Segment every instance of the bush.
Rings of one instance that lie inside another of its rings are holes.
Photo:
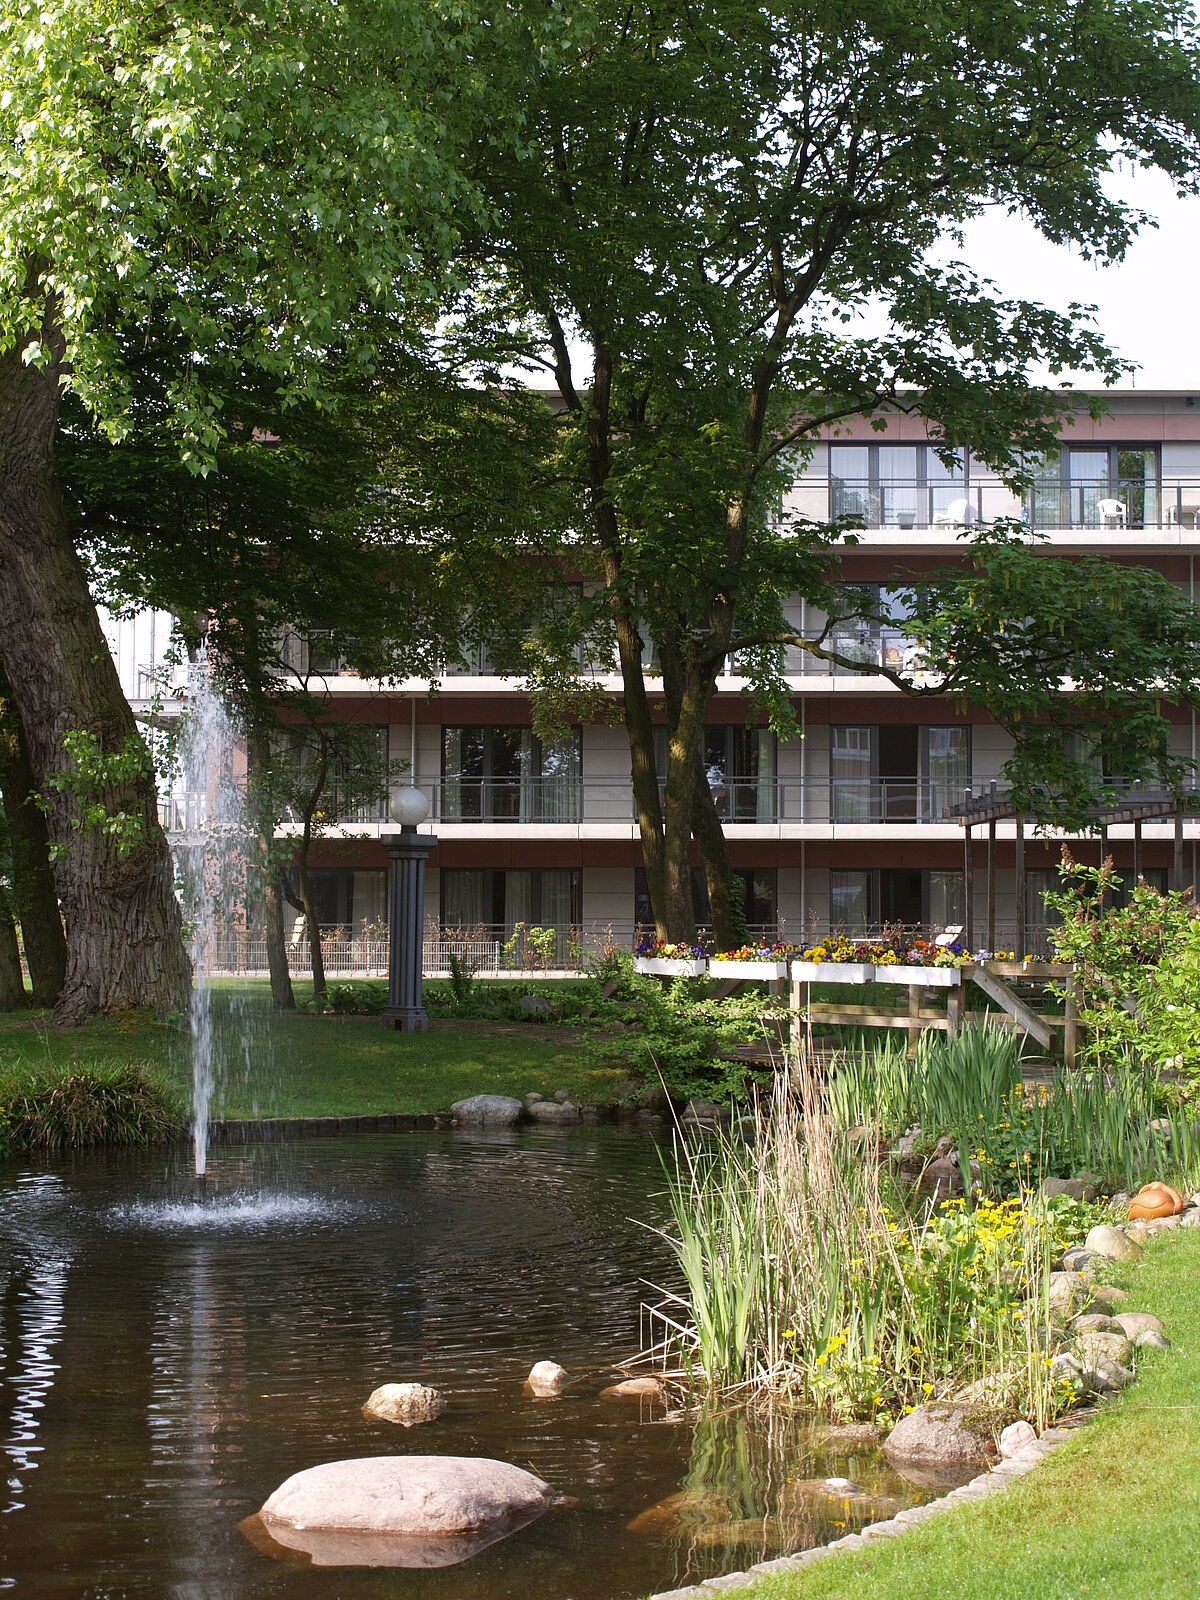
[[[324,994],[318,999],[312,995],[297,998],[297,1009],[322,1014],[381,1014],[387,1002],[387,983],[383,980],[351,980],[327,983]]]
[[[151,1067],[136,1064],[100,1063],[69,1070],[47,1068],[11,1071],[0,1081],[0,1130],[7,1124],[7,1136],[13,1149],[49,1151],[74,1150],[101,1146],[144,1145],[174,1137],[182,1126],[184,1111],[177,1097]]]

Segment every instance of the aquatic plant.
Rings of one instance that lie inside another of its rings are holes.
[[[82,1149],[96,1146],[145,1145],[175,1136],[183,1125],[183,1109],[174,1090],[165,1084],[152,1067],[136,1064],[99,1062],[69,1070],[52,1067],[7,1069],[0,1081],[0,1122],[7,1121],[11,1144],[15,1149],[53,1151]]]

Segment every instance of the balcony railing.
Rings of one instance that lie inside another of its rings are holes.
[[[997,478],[973,476],[959,483],[829,478],[827,486],[830,519],[851,519],[869,530],[951,530],[1010,518],[1042,531],[1089,529],[1112,532],[1200,529],[1200,478],[1042,480],[1018,496]],[[801,497],[821,496],[823,480],[808,478],[796,486]]]

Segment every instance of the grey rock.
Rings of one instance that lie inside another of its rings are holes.
[[[1060,1385],[1068,1381],[1074,1384],[1081,1383],[1084,1376],[1083,1365],[1073,1355],[1064,1352],[1056,1356],[1052,1362],[1049,1375],[1053,1384]]]
[[[1194,1207],[1185,1211],[1182,1215],[1180,1225],[1188,1228],[1200,1226],[1200,1208]]]
[[[524,1099],[524,1104],[527,1109],[534,1104],[539,1103],[544,1101],[546,1097],[538,1092],[534,1091],[527,1094]]]
[[[1083,1247],[1074,1247],[1064,1253],[1062,1260],[1063,1269],[1072,1272],[1083,1272],[1095,1258],[1096,1254],[1093,1250]]]
[[[1090,1312],[1075,1317],[1071,1324],[1071,1331],[1076,1334],[1085,1334],[1103,1332],[1125,1334],[1125,1331],[1115,1319],[1108,1315],[1097,1312]]]
[[[375,1389],[362,1408],[364,1416],[372,1419],[397,1423],[406,1427],[434,1419],[445,1410],[447,1402],[444,1396],[433,1388],[417,1383],[387,1383]]]
[[[956,1166],[946,1158],[940,1158],[929,1163],[924,1169],[918,1185],[918,1193],[930,1193],[935,1200],[941,1200],[963,1192],[962,1178]]]
[[[1134,1337],[1135,1349],[1151,1349],[1164,1350],[1170,1348],[1170,1342],[1163,1333],[1152,1329],[1148,1329]]]
[[[518,1001],[518,1010],[527,1016],[546,1018],[553,1016],[554,1010],[552,1003],[547,997],[541,995],[527,994],[521,996]]]
[[[578,1107],[569,1102],[561,1103],[556,1100],[543,1101],[532,1104],[526,1109],[529,1120],[537,1124],[566,1125],[577,1124],[581,1119]]]
[[[1142,1253],[1141,1246],[1133,1240],[1122,1230],[1102,1224],[1092,1228],[1088,1234],[1085,1243],[1085,1248],[1095,1254],[1117,1261],[1136,1260]]]
[[[1111,1197],[1111,1204],[1116,1212],[1127,1209],[1131,1197],[1127,1192],[1119,1191]]]
[[[1019,1455],[1029,1446],[1037,1442],[1036,1432],[1027,1421],[1020,1420],[1011,1424],[1002,1430],[999,1441],[999,1449],[1001,1457],[1007,1460]]]
[[[1182,1224],[1182,1218],[1179,1214],[1165,1217],[1148,1220],[1143,1224],[1147,1237],[1155,1237],[1162,1233],[1179,1228]]]
[[[554,1092],[553,1098],[556,1103],[564,1104],[570,1101],[570,1091],[565,1088],[560,1088]]]
[[[916,1138],[910,1134],[905,1134],[898,1137],[891,1145],[890,1154],[894,1160],[902,1160],[914,1158],[916,1151]]]
[[[1097,1199],[1099,1192],[1099,1184],[1090,1174],[1065,1179],[1051,1178],[1044,1179],[1041,1185],[1041,1192],[1044,1198],[1049,1199],[1063,1196],[1079,1201],[1092,1202]]]
[[[525,1109],[520,1101],[511,1097],[486,1094],[481,1094],[454,1103],[451,1107],[451,1113],[462,1123],[468,1125],[488,1125],[506,1127],[516,1126],[522,1121]]]
[[[615,1101],[622,1102],[636,1098],[643,1085],[640,1079],[626,1078],[613,1087],[612,1094]]]
[[[530,1370],[526,1382],[533,1394],[541,1398],[557,1396],[569,1385],[570,1379],[566,1369],[557,1363],[549,1360],[543,1360],[536,1363]]]
[[[661,1381],[655,1377],[643,1375],[622,1380],[601,1390],[600,1399],[616,1401],[651,1400],[663,1401],[666,1397],[666,1390]]]
[[[273,1538],[294,1548],[309,1549],[316,1565],[333,1564],[319,1557],[328,1544],[320,1535],[368,1535],[367,1550],[373,1541],[401,1536],[409,1547],[409,1559],[382,1559],[365,1564],[425,1566],[449,1564],[438,1558],[447,1546],[460,1549],[464,1534],[477,1542],[527,1523],[542,1515],[555,1499],[548,1485],[528,1472],[497,1460],[451,1456],[389,1455],[327,1463],[297,1473],[285,1481],[265,1502],[259,1515]]]
[[[1095,1383],[1102,1392],[1118,1393],[1134,1381],[1134,1374],[1120,1363],[1109,1360],[1101,1360],[1095,1370]]]
[[[1144,1312],[1123,1312],[1117,1314],[1114,1320],[1123,1334],[1128,1338],[1136,1342],[1140,1334],[1147,1332],[1155,1332],[1161,1335],[1165,1332],[1164,1326],[1160,1319],[1152,1314]]]
[[[986,1465],[987,1453],[983,1439],[967,1408],[949,1403],[936,1403],[920,1407],[899,1420],[884,1445],[884,1455],[894,1464],[930,1464],[968,1468]]]
[[[1112,1285],[1090,1285],[1090,1300],[1088,1309],[1112,1316],[1116,1307],[1129,1299],[1129,1291]]]
[[[729,1112],[726,1108],[714,1102],[702,1099],[693,1099],[688,1101],[681,1120],[685,1122],[713,1123],[728,1118]]]
[[[1122,1334],[1104,1331],[1084,1333],[1075,1340],[1073,1351],[1086,1371],[1096,1369],[1103,1360],[1125,1365],[1131,1359],[1133,1348],[1132,1341]]]
[[[660,1083],[647,1083],[637,1092],[635,1099],[639,1109],[662,1113],[669,1112],[671,1104],[669,1096]]]
[[[1140,1246],[1144,1246],[1152,1236],[1148,1222],[1140,1219],[1125,1224],[1121,1230],[1128,1239]]]
[[[1087,1290],[1084,1278],[1080,1273],[1071,1271],[1057,1271],[1050,1274],[1048,1296],[1049,1310],[1065,1317],[1070,1317],[1086,1302]]]

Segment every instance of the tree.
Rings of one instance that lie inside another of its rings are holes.
[[[3,799],[7,844],[11,866],[11,910],[21,927],[22,941],[30,973],[34,1004],[45,1009],[56,1004],[66,973],[66,946],[50,855],[50,845],[44,817],[37,801],[27,747],[19,718],[15,714],[3,671],[0,667],[0,795]]]
[[[195,0],[151,9],[87,0],[65,7],[5,0],[0,5],[0,146],[4,153],[5,225],[0,234],[0,649],[46,810],[68,940],[68,970],[56,1015],[69,1022],[115,1006],[180,1004],[190,980],[167,848],[157,822],[153,770],[119,689],[65,517],[54,469],[54,438],[64,395],[71,392],[114,438],[122,437],[139,380],[137,353],[148,345],[175,350],[175,368],[162,391],[158,428],[191,471],[206,473],[229,425],[220,396],[247,364],[272,378],[279,406],[328,400],[322,371],[333,352],[369,373],[375,357],[378,307],[417,330],[432,317],[472,198],[457,157],[484,110],[495,141],[511,136],[529,49],[519,24],[461,7],[404,0],[325,6],[303,0],[219,13]],[[80,787],[75,734],[87,737],[88,793]],[[490,71],[476,65],[486,42]]]
[[[571,9],[572,46],[537,79],[521,145],[478,154],[497,221],[484,265],[492,298],[463,312],[462,329],[485,349],[552,378],[564,416],[562,464],[578,496],[576,561],[599,582],[598,614],[616,638],[643,856],[658,932],[674,940],[691,936],[690,852],[695,837],[709,878],[718,943],[731,936],[729,858],[700,760],[705,712],[725,658],[736,651],[780,729],[791,726],[780,668],[784,597],[795,591],[834,615],[840,600],[829,530],[782,517],[786,488],[825,429],[892,404],[928,420],[948,454],[965,446],[1015,481],[1025,453],[1053,447],[1060,402],[1028,378],[1032,364],[1091,369],[1107,380],[1122,370],[1078,306],[1061,315],[1034,302],[1006,302],[962,263],[938,264],[930,253],[986,205],[1024,214],[1048,237],[1102,260],[1119,260],[1142,218],[1106,194],[1103,181],[1116,160],[1157,166],[1194,192],[1200,145],[1200,58],[1193,12],[1176,0],[1021,3],[1005,0],[987,10],[953,0],[932,14],[912,0],[636,5],[595,0]],[[666,774],[656,771],[644,647],[649,642],[661,667],[670,747]],[[864,333],[859,314],[881,303],[891,322],[882,336]]]

